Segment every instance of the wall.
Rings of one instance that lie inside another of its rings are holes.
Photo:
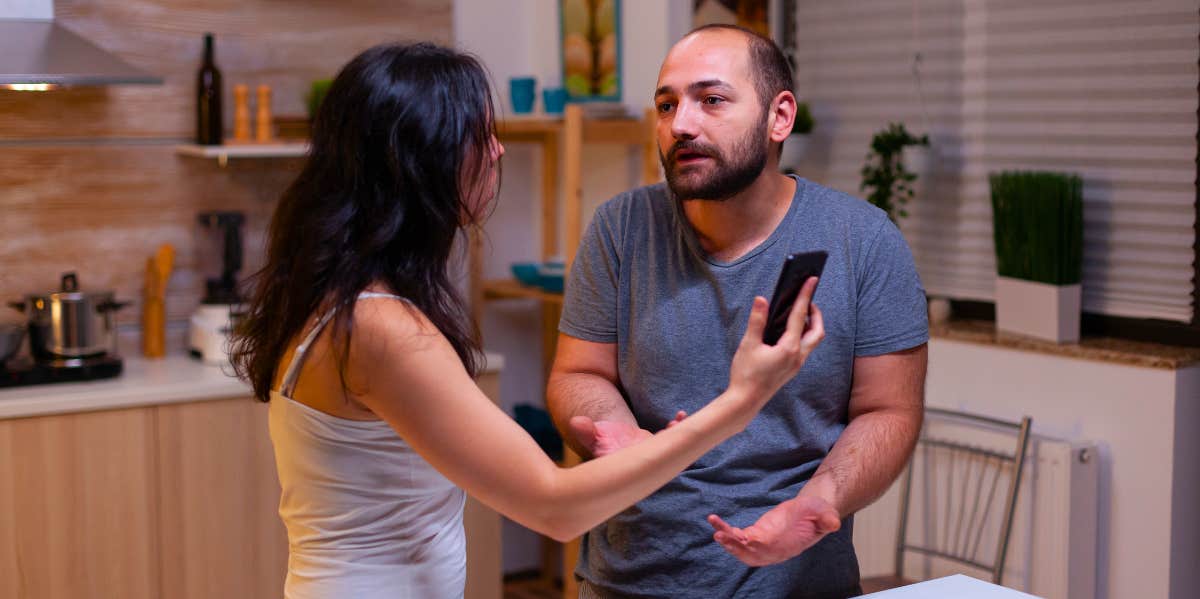
[[[1100,483],[1097,598],[1139,597],[1181,599],[1200,587],[1194,559],[1200,535],[1195,506],[1200,504],[1200,489],[1195,462],[1197,413],[1200,408],[1200,367],[1177,371],[1130,367],[936,339],[931,342],[926,402],[930,406],[968,411],[1010,420],[1030,415],[1037,434],[1068,440],[1089,440],[1099,442],[1102,464]],[[859,548],[865,576],[891,571],[891,552]]]
[[[1172,472],[1174,481],[1172,497],[1173,525],[1171,535],[1171,567],[1170,586],[1172,597],[1186,597],[1200,589],[1200,571],[1196,566],[1200,561],[1200,458],[1200,437],[1195,428],[1200,422],[1200,367],[1193,367],[1178,374],[1176,385],[1176,409],[1174,430],[1175,448]]]
[[[457,0],[454,4],[454,38],[457,46],[479,55],[493,76],[497,107],[508,115],[512,113],[506,85],[510,76],[536,76],[539,87],[558,85],[561,80],[558,47],[559,34],[557,4],[538,0]],[[510,263],[537,259],[540,254],[539,157],[535,148],[512,144],[506,146],[502,187],[494,214],[487,224],[484,278],[508,277]],[[689,1],[643,2],[626,1],[622,3],[623,102],[635,116],[651,105],[659,65],[674,40],[686,33],[690,11]],[[506,365],[501,384],[501,396],[505,409],[521,403],[544,406],[544,380],[539,332],[540,316],[535,303],[521,301],[489,302],[481,324],[486,348],[505,355]],[[584,227],[596,207],[608,198],[637,184],[640,172],[637,151],[614,147],[584,147]],[[506,572],[540,568],[538,536],[506,520],[504,532]],[[503,24],[503,33],[497,34],[497,24]]]
[[[61,0],[55,6],[57,21],[133,64],[166,79],[163,86],[122,86],[72,89],[41,93],[0,91],[0,298],[9,299],[57,288],[60,272],[77,270],[84,288],[116,290],[118,299],[136,302],[118,315],[124,330],[136,334],[144,262],[160,243],[172,243],[177,249],[176,270],[168,286],[167,314],[177,349],[188,317],[200,300],[204,284],[198,270],[196,212],[219,209],[247,212],[247,273],[259,263],[264,230],[278,195],[296,172],[299,160],[233,161],[225,170],[213,162],[175,156],[173,146],[194,136],[194,90],[204,31],[216,33],[216,59],[224,77],[226,130],[232,130],[232,84],[271,84],[275,114],[304,114],[303,95],[311,79],[330,77],[355,53],[375,43],[407,38],[449,43],[451,36],[451,0],[353,0],[335,3],[312,0],[285,2],[126,0]],[[127,355],[139,351],[135,342],[121,348]]]

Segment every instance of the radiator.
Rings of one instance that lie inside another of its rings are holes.
[[[1099,454],[1094,443],[1070,442],[1033,436],[1021,481],[1003,581],[1004,586],[1049,599],[1094,599],[1096,586],[1099,473]],[[894,574],[901,477],[885,495],[855,516],[854,541],[863,577]],[[935,578],[955,573],[961,573],[988,580],[991,573],[909,552],[905,564],[905,578],[917,580]],[[914,473],[908,538],[921,533],[924,517],[938,508],[925,503],[920,481],[921,457],[919,453],[913,458],[918,464]],[[1012,454],[1011,442],[984,434],[971,437],[973,443],[994,448]],[[984,536],[984,545],[992,541],[994,534]]]

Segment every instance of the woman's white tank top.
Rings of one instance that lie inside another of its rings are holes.
[[[270,393],[269,426],[282,493],[279,511],[288,533],[289,556],[285,595],[288,599],[430,599],[463,597],[465,578],[465,540],[462,522],[465,493],[436,471],[384,421],[358,421],[336,417],[290,399],[308,348],[333,316],[333,311],[321,318],[297,348],[279,389]],[[405,299],[391,294],[362,293],[358,299],[384,298]]]

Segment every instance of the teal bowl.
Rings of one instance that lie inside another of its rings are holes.
[[[548,292],[558,293],[562,293],[564,289],[564,278],[565,270],[564,265],[560,262],[549,262],[538,265],[538,269],[539,281],[538,286]]]
[[[541,277],[539,273],[539,263],[522,262],[512,264],[510,268],[513,275],[521,284],[532,286],[539,286],[541,281]]]

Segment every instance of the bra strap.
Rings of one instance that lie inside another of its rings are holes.
[[[336,306],[323,316],[297,347],[280,385],[280,393],[286,397],[291,397],[309,348],[324,328],[337,312]],[[408,299],[398,295],[375,292],[362,292],[357,296],[357,300],[380,298],[391,298],[411,303]]]

